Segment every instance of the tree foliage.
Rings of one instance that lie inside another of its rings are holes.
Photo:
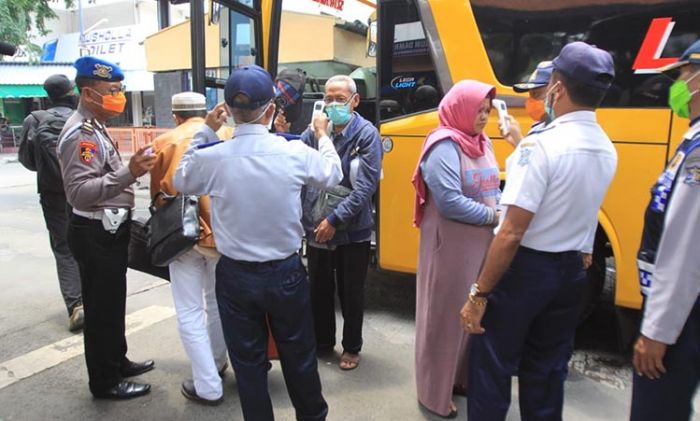
[[[31,54],[36,55],[42,50],[32,43],[31,30],[36,29],[39,34],[46,35],[48,32],[46,28],[46,22],[57,17],[50,7],[50,3],[57,0],[0,0],[0,41],[8,42],[23,48]],[[67,7],[73,7],[76,0],[63,0]]]

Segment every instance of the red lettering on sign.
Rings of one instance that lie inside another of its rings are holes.
[[[660,58],[661,55],[675,24],[670,16],[663,18],[654,18],[650,24],[649,28],[633,65],[634,73],[649,73],[659,68],[676,62],[679,57]]]
[[[313,0],[313,1],[322,5],[330,7],[335,9],[339,11],[342,11],[344,6],[344,0]]]

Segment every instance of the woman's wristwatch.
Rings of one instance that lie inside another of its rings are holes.
[[[471,287],[468,299],[471,302],[476,305],[484,306],[487,302],[488,293],[481,291],[478,284],[474,283]]]

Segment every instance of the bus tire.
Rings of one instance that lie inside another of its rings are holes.
[[[593,251],[592,265],[587,269],[587,278],[586,287],[584,295],[584,305],[579,320],[579,326],[588,319],[594,311],[600,300],[604,287],[606,276],[606,258],[609,254],[607,244],[607,237],[602,229],[599,225],[596,233]]]

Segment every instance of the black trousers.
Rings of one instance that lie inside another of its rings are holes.
[[[653,380],[635,373],[633,379],[633,389],[630,421],[639,421],[663,420],[672,421],[687,421],[693,418],[693,398],[700,382],[700,300],[698,300],[688,317],[681,333],[675,344],[668,346],[663,362],[667,372],[658,379]]]
[[[69,315],[71,315],[73,308],[81,304],[81,290],[79,268],[70,250],[67,239],[69,209],[64,194],[43,192],[40,196],[40,201],[46,226],[49,233],[50,245],[55,259],[60,289]]]
[[[311,283],[311,296],[317,345],[319,349],[326,350],[334,347],[336,342],[335,303],[336,286],[344,322],[342,344],[344,351],[351,353],[360,353],[362,346],[362,331],[364,308],[365,285],[370,255],[370,241],[337,246],[335,250],[321,249],[309,246],[307,252],[309,275]]]
[[[520,416],[523,421],[561,421],[564,401],[564,385],[568,372],[568,362],[572,354],[576,326],[582,308],[586,279],[580,252],[547,253],[520,247],[507,271],[488,297],[488,305],[481,324],[487,331],[481,335],[470,335],[468,345],[467,411],[469,420],[501,421],[506,419],[511,400],[511,381],[513,375],[518,374]]]
[[[126,276],[130,229],[130,222],[123,223],[115,234],[105,231],[101,221],[92,220],[72,214],[70,218],[68,237],[70,248],[79,266],[82,288],[85,319],[84,332],[85,355],[89,379],[89,387],[93,394],[102,392],[116,385],[121,379],[120,368],[126,360],[127,347],[125,333]]]
[[[271,262],[259,263],[241,262],[222,256],[216,267],[216,295],[224,334],[230,357],[236,376],[244,419],[251,421],[274,421],[273,410],[267,387],[267,352],[268,340],[266,314],[277,346],[284,377],[290,399],[295,407],[297,421],[326,420],[328,407],[322,395],[320,378],[318,372],[307,275],[299,256],[295,254],[287,259]]]

